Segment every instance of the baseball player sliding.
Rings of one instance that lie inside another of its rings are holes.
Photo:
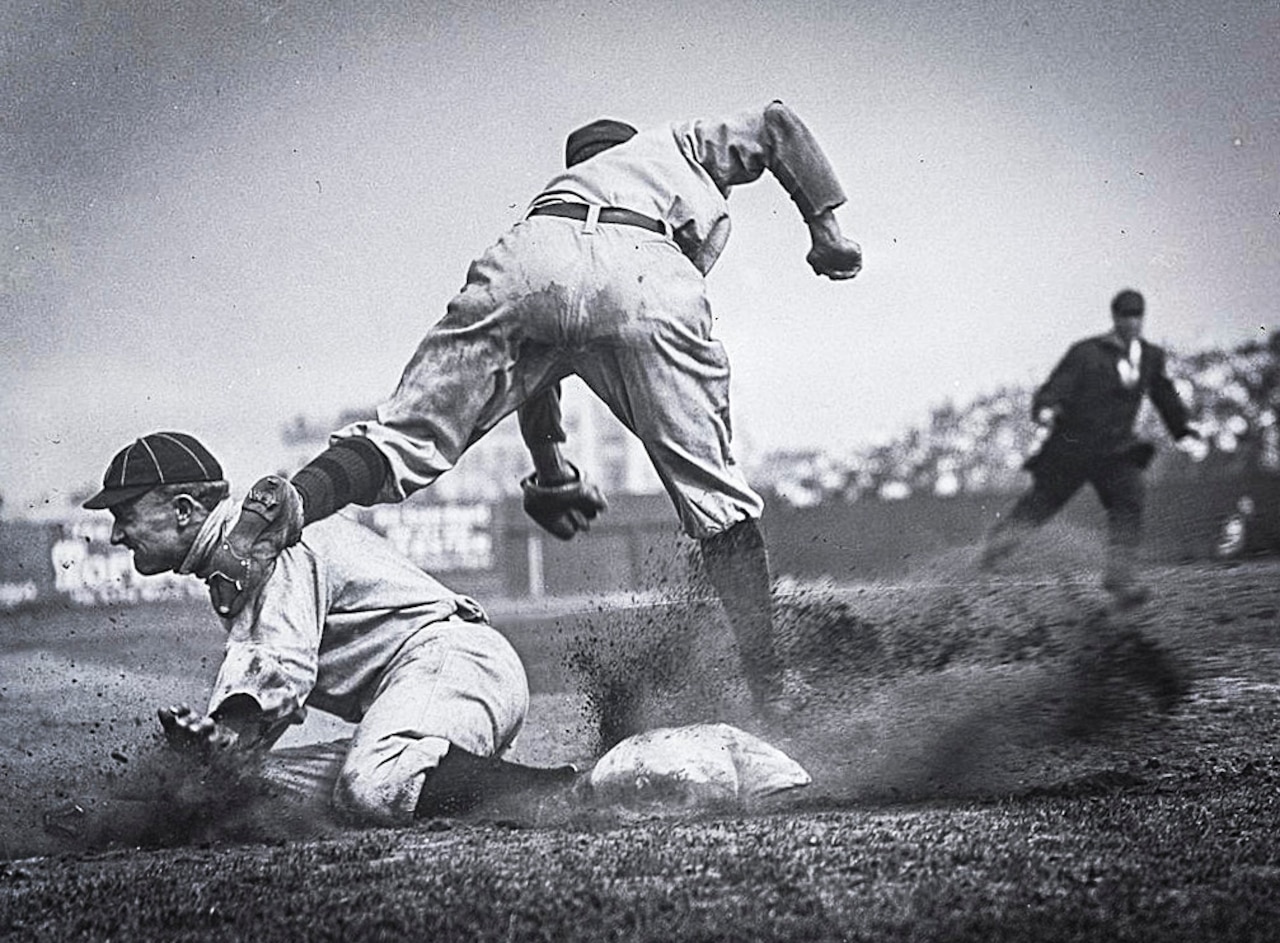
[[[499,759],[520,731],[530,702],[525,669],[509,642],[490,625],[478,604],[445,588],[369,530],[341,516],[308,526],[304,537],[277,555],[271,578],[255,588],[254,602],[224,619],[228,642],[205,714],[182,705],[160,708],[160,720],[169,742],[215,760],[226,752],[266,751],[290,725],[301,723],[310,706],[357,724],[336,782],[333,804],[350,818],[378,824],[401,824],[418,817],[457,814],[498,795],[571,783],[573,767],[538,769]],[[83,506],[112,512],[111,543],[131,549],[135,568],[144,575],[172,571],[208,579],[214,548],[221,545],[238,509],[217,460],[192,435],[161,431],[138,439],[114,456],[99,491]]]
[[[238,521],[211,555],[209,583],[215,608],[232,617],[260,592],[277,552],[297,542],[301,528],[323,520],[345,505],[401,501],[451,468],[465,450],[507,415],[516,410],[535,471],[522,484],[528,514],[556,537],[570,540],[606,509],[606,498],[562,455],[558,381],[576,373],[643,442],[687,532],[701,544],[707,571],[730,617],[755,706],[767,718],[793,712],[774,638],[767,553],[758,523],[763,501],[746,482],[730,451],[729,362],[713,331],[705,280],[730,235],[727,197],[734,186],[756,181],[767,169],[790,194],[810,232],[807,262],[818,276],[850,280],[861,270],[861,248],[843,236],[834,212],[846,196],[812,134],[792,110],[778,101],[726,118],[677,122],[641,131],[621,122],[601,119],[573,132],[567,140],[566,165],[531,202],[527,214],[471,265],[465,286],[420,343],[391,398],[379,407],[376,420],[356,423],[334,432],[329,447],[289,480],[268,476],[251,488]]]

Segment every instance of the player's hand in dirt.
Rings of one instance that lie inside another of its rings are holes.
[[[250,490],[243,501],[239,519],[214,550],[210,559],[210,573],[205,578],[215,610],[220,616],[231,618],[238,614],[272,573],[276,557],[286,548],[299,541],[304,523],[302,498],[289,481],[275,475],[262,478]]]
[[[159,709],[158,716],[166,739],[171,747],[180,751],[197,753],[205,758],[235,747],[237,738],[235,733],[219,724],[211,717],[197,713],[185,704]]]
[[[530,475],[521,481],[524,511],[538,524],[561,540],[569,540],[579,532],[589,530],[591,522],[609,506],[602,491],[588,480],[576,467],[570,466],[576,477],[572,480],[554,485],[543,485],[538,483],[536,475]]]
[[[805,259],[816,274],[835,280],[844,280],[853,278],[861,271],[863,258],[860,246],[842,234],[833,213],[829,210],[808,221],[812,246]]]

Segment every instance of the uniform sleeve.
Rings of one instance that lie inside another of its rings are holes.
[[[1152,373],[1148,394],[1163,422],[1172,437],[1177,440],[1189,433],[1189,411],[1181,399],[1167,373],[1167,358],[1162,348],[1152,346],[1148,351],[1147,355],[1152,366]]]
[[[1065,410],[1074,397],[1081,373],[1083,349],[1080,345],[1074,345],[1059,362],[1043,385],[1037,390],[1033,397],[1031,411],[1033,420],[1043,409],[1048,408],[1059,414]]]
[[[774,101],[763,109],[742,113],[726,119],[695,121],[691,135],[695,159],[726,195],[734,185],[756,181],[767,168],[784,187],[806,220],[845,203],[846,196],[828,160],[809,129],[791,109],[780,101]]]
[[[222,703],[234,695],[247,695],[257,702],[267,722],[301,722],[305,714],[305,702],[316,682],[324,620],[328,607],[328,592],[317,558],[303,543],[286,549],[276,560],[275,569],[255,601],[232,621],[223,661],[213,687],[208,712],[213,715]]]
[[[540,394],[525,401],[518,409],[518,420],[523,440],[530,447],[546,442],[562,443],[566,441],[566,435],[563,428],[560,401],[560,383]]]

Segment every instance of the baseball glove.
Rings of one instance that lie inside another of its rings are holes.
[[[268,476],[259,480],[250,490],[243,501],[239,519],[214,550],[210,560],[210,573],[205,578],[215,610],[221,617],[235,617],[256,591],[271,576],[278,553],[300,540],[304,521],[301,497],[291,483],[279,476]]]
[[[524,511],[539,525],[561,540],[569,540],[579,532],[589,530],[590,522],[608,506],[605,497],[598,487],[588,482],[579,470],[571,465],[575,478],[568,482],[551,486],[537,484],[536,474],[531,474],[521,481]]]

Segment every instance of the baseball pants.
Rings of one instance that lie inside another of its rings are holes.
[[[419,345],[390,400],[378,409],[378,421],[352,424],[334,435],[367,435],[387,457],[393,473],[381,499],[394,502],[427,485],[452,466],[466,449],[526,400],[575,373],[641,441],[676,508],[685,532],[697,539],[717,535],[742,520],[759,518],[764,505],[735,464],[730,447],[729,362],[721,344],[711,337],[712,319],[703,277],[668,237],[628,225],[601,224],[589,232],[581,221],[538,216],[518,223],[470,267],[466,285]]]
[[[342,810],[368,821],[397,824],[410,822],[427,776],[453,744],[477,756],[500,756],[512,746],[528,712],[529,692],[524,666],[506,638],[488,624],[456,618],[426,627],[399,652],[384,674],[356,730],[335,786],[335,804]]]

